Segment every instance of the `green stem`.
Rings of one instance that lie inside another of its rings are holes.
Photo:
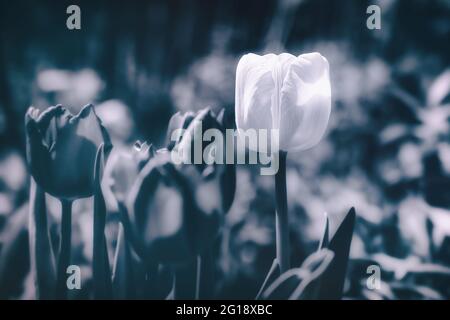
[[[201,256],[198,256],[197,265],[198,263],[197,272],[197,295],[198,299],[212,299],[214,294],[214,285],[215,269],[213,254],[213,248],[208,248],[203,252]]]
[[[202,269],[202,258],[199,254],[197,257],[197,262],[196,279],[195,296],[195,300],[199,300],[200,296],[201,277]]]
[[[193,260],[183,265],[175,267],[174,278],[174,299],[177,300],[191,300],[196,298],[197,293],[196,291],[198,284],[196,277],[197,273],[197,259],[193,259]]]
[[[71,251],[71,231],[72,201],[65,200],[61,200],[62,211],[62,215],[60,237],[60,247],[58,261],[57,272],[56,295],[57,299],[67,299],[66,271],[70,263]]]
[[[36,288],[36,299],[52,299],[53,297],[55,285],[55,267],[48,228],[45,198],[45,193],[36,183],[31,177],[30,194],[29,239],[30,243],[30,258],[32,269],[34,273]]]
[[[286,176],[286,163],[287,153],[283,151],[280,151],[279,156],[279,169],[275,176],[276,207],[276,253],[280,268],[281,273],[289,270],[290,266],[289,231],[289,223],[287,205]]]

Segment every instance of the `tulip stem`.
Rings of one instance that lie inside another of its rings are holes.
[[[29,238],[30,244],[30,259],[35,278],[36,288],[36,299],[52,299],[53,297],[55,285],[55,268],[53,255],[47,221],[47,216],[45,198],[45,193],[36,183],[31,177],[30,194]]]
[[[278,260],[281,273],[289,270],[290,266],[289,231],[289,223],[287,205],[286,176],[286,164],[287,152],[280,151],[279,156],[279,169],[275,176],[276,207],[276,255]]]
[[[197,261],[197,278],[196,299],[212,299],[214,291],[214,265],[212,248],[207,248],[202,254],[198,256]]]
[[[196,298],[197,293],[196,291],[198,286],[197,277],[197,266],[198,262],[196,258],[188,262],[183,265],[176,266],[174,276],[175,277],[174,284],[174,300],[183,300],[187,299],[192,300]]]
[[[60,247],[58,259],[57,273],[56,296],[59,299],[67,299],[66,271],[70,263],[71,251],[71,227],[72,205],[72,201],[65,200],[61,200],[62,212],[61,226],[60,237]]]
[[[202,271],[202,259],[201,255],[198,255],[197,258],[197,262],[196,279],[195,296],[195,300],[199,300],[200,296],[201,275]]]

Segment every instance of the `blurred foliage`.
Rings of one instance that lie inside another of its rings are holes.
[[[319,50],[330,62],[333,102],[328,137],[312,150],[288,157],[287,189],[291,220],[292,260],[295,267],[317,248],[327,213],[330,219],[356,206],[357,214],[344,297],[360,299],[450,298],[450,121],[450,2],[445,0],[422,1],[418,0],[340,1],[313,0],[183,1],[78,1],[82,11],[82,30],[72,32],[65,27],[67,1],[0,1],[0,170],[0,298],[33,298],[35,294],[30,269],[27,227],[29,181],[25,163],[23,116],[29,105],[41,108],[61,103],[75,112],[92,101],[113,139],[115,153],[139,138],[162,146],[169,117],[177,111],[198,110],[208,105],[216,111],[223,107],[233,112],[235,67],[239,57],[246,52],[289,52],[295,54]],[[238,165],[235,202],[227,216],[220,240],[216,247],[218,278],[216,296],[226,298],[254,298],[271,265],[275,254],[273,178],[259,176],[258,168]],[[72,261],[82,267],[82,290],[76,293],[76,298],[87,298],[92,286],[92,203],[81,200],[74,203]],[[59,203],[47,195],[47,206],[52,244],[55,249],[58,243]],[[118,236],[118,213],[113,210],[107,217],[106,234],[111,262]],[[369,4],[379,4],[382,10],[382,30],[367,30],[365,10]],[[373,291],[366,289],[367,266],[372,264],[381,266],[382,289]]]

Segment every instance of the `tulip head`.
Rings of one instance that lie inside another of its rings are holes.
[[[296,57],[286,52],[279,55],[269,54],[262,56],[251,54],[244,55],[237,66],[235,100],[236,106],[235,119],[238,130],[259,129],[267,129],[269,138],[272,129],[278,130],[279,141],[269,141],[269,143],[278,143],[278,149],[285,151],[300,151],[308,149],[316,145],[323,136],[327,126],[331,109],[331,95],[328,60],[318,53],[308,53]]]
[[[216,205],[216,199],[211,199],[210,206],[203,204],[199,206],[198,195],[207,187],[209,192],[219,195],[215,190],[211,190],[210,179],[203,179],[196,169],[191,166],[186,171],[178,169],[171,161],[169,151],[158,151],[154,157],[149,160],[139,174],[129,194],[127,202],[132,231],[136,236],[139,246],[143,248],[143,258],[164,263],[183,263],[201,253],[205,247],[211,245],[219,230],[221,214]]]
[[[172,117],[169,123],[167,135],[168,143],[168,150],[190,155],[189,163],[195,163],[195,159],[196,143],[200,146],[199,150],[202,155],[207,154],[212,157],[219,155],[225,156],[227,151],[225,143],[221,144],[217,143],[215,147],[223,149],[209,153],[211,142],[202,140],[205,133],[210,129],[218,130],[223,137],[225,137],[225,130],[229,129],[233,126],[224,108],[217,115],[207,107],[195,113],[189,112],[183,114],[179,112]],[[193,164],[182,164],[179,166],[184,173],[190,173],[191,178],[199,180],[195,176],[198,174],[204,178],[209,177],[214,177],[220,184],[220,190],[217,191],[222,195],[219,198],[222,205],[222,211],[227,212],[230,208],[234,198],[235,188],[235,165],[222,162],[216,162],[212,164],[208,164],[202,159],[201,163]],[[173,133],[178,129],[183,129],[184,133],[174,138]],[[202,131],[200,135],[195,134]]]
[[[136,240],[135,245],[143,258],[171,264],[183,263],[202,253],[207,247],[212,245],[219,232],[224,213],[230,208],[234,196],[235,184],[235,166],[221,163],[195,163],[194,159],[195,155],[189,152],[195,149],[199,149],[202,155],[211,143],[203,141],[203,133],[209,129],[214,129],[224,134],[226,125],[224,112],[217,115],[207,108],[195,113],[175,114],[170,121],[168,129],[168,138],[167,149],[160,149],[154,154],[139,173],[130,191],[126,201],[131,228]],[[177,163],[173,161],[172,154],[174,150],[189,154],[193,157],[188,163]],[[185,130],[179,135],[174,133],[179,132],[178,128]],[[199,129],[203,130],[199,135],[195,134]]]
[[[95,188],[94,177],[94,165],[98,148],[103,144],[106,158],[112,147],[108,133],[97,116],[92,105],[85,106],[78,115],[74,116],[66,109],[60,105],[48,108],[41,114],[38,109],[30,107],[25,116],[25,120],[27,143],[27,161],[29,169],[37,184],[46,192],[58,198],[69,200],[92,196]]]

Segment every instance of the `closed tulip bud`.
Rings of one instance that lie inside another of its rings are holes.
[[[118,211],[118,206],[117,201],[123,202],[136,179],[139,172],[145,165],[148,160],[154,155],[156,151],[152,145],[145,142],[136,141],[132,148],[114,148],[111,153],[108,161],[105,167],[102,189],[107,203],[108,208],[112,211]]]
[[[75,116],[62,106],[50,107],[41,114],[37,108],[30,107],[25,117],[25,121],[27,137],[27,160],[30,171],[39,186],[46,192],[58,198],[69,200],[92,196],[95,188],[94,177],[94,167],[97,151],[101,144],[104,144],[105,157],[112,148],[109,136],[96,114],[92,105],[87,105]]]
[[[218,231],[220,223],[220,215],[215,206],[217,199],[212,199],[212,204],[205,203],[198,205],[196,188],[202,189],[203,183],[188,175],[195,175],[194,170],[182,172],[171,162],[169,152],[157,152],[153,158],[149,160],[138,176],[130,192],[127,203],[132,231],[140,248],[138,251],[148,259],[164,263],[182,263],[201,253],[205,247],[211,244]],[[216,193],[214,189],[209,191]],[[195,177],[201,179],[200,175]]]
[[[232,124],[227,122],[227,115],[224,109],[217,115],[207,107],[195,113],[189,112],[183,114],[179,112],[174,115],[170,120],[167,133],[168,147],[169,150],[177,149],[183,153],[190,153],[190,163],[195,163],[195,151],[199,149],[200,155],[204,155],[205,151],[211,145],[211,141],[203,141],[203,137],[205,132],[210,129],[217,129],[225,138],[225,130],[231,128]],[[190,178],[196,179],[194,175],[193,167],[204,177],[213,175],[220,184],[220,188],[218,191],[221,195],[219,200],[222,206],[222,211],[226,213],[230,208],[234,199],[236,174],[234,163],[226,165],[224,160],[226,151],[226,147],[225,143],[217,143],[216,147],[223,150],[215,150],[209,155],[212,157],[216,156],[222,158],[221,161],[211,164],[206,164],[203,158],[199,163],[192,165],[182,165],[182,172],[186,173],[189,172]],[[185,130],[184,134],[174,137],[174,133],[176,129],[181,129]],[[202,131],[198,137],[196,134],[197,130]],[[208,196],[198,198],[202,199]]]
[[[296,57],[286,52],[279,55],[269,54],[262,56],[251,54],[244,55],[237,66],[235,99],[236,107],[236,125],[239,130],[256,129],[267,129],[269,138],[272,129],[279,130],[279,136],[278,149],[284,151],[301,151],[315,146],[321,139],[327,127],[331,109],[331,95],[328,60],[318,53],[308,53]],[[276,141],[269,141],[269,143],[276,143]]]

